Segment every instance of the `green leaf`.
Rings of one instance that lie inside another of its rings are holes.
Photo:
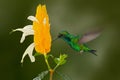
[[[36,52],[34,55],[34,57],[42,55],[40,53]]]
[[[57,65],[62,65],[66,63],[66,61],[67,55],[65,54],[60,54],[59,58],[55,58],[54,60]]]
[[[54,60],[57,65],[60,61],[59,58],[55,58]]]
[[[49,71],[47,70],[45,71],[44,71],[39,74],[37,74],[39,75],[32,80],[41,80],[47,75]]]
[[[66,63],[66,61],[67,55],[65,54],[61,55],[60,56],[60,65],[62,65]]]

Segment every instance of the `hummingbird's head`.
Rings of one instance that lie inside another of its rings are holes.
[[[60,38],[65,39],[67,35],[68,35],[70,34],[66,31],[62,31],[58,34],[57,38],[54,39],[53,42],[56,40]]]
[[[58,38],[62,38],[68,35],[69,33],[66,31],[61,31],[58,36]]]

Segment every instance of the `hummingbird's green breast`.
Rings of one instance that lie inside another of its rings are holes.
[[[67,41],[68,43],[71,47],[72,48],[77,51],[79,52],[82,51],[87,52],[91,49],[85,44],[78,44],[78,42],[77,42],[73,39],[70,40],[74,40],[69,42],[70,41]]]
[[[72,48],[77,51],[81,51],[81,49],[80,45],[72,42],[69,42],[69,44],[71,47]]]
[[[78,44],[79,36],[75,36],[70,34],[67,34],[67,35],[62,38],[62,39],[68,43],[71,47],[72,48],[77,51],[80,51],[81,49],[80,45]]]

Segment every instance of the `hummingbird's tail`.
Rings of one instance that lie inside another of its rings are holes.
[[[96,50],[89,50],[89,52],[97,56],[97,55],[96,52],[95,54]]]

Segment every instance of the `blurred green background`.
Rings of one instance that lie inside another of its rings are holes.
[[[14,34],[9,34],[9,32],[13,29],[20,28],[18,27],[23,27],[28,24],[32,24],[33,23],[26,19],[29,15],[33,15],[35,14],[36,6],[39,4],[46,4],[48,12],[50,18],[51,28],[51,32],[53,39],[57,36],[58,32],[63,31],[61,30],[66,30],[73,34],[80,34],[95,28],[97,27],[101,28],[105,28],[104,29],[100,37],[95,40],[88,43],[91,48],[96,49],[97,49],[97,52],[98,56],[95,56],[91,54],[86,53],[82,55],[80,55],[76,52],[71,49],[63,40],[58,40],[53,43],[51,53],[54,55],[58,56],[60,52],[61,53],[64,53],[68,54],[67,63],[56,70],[61,72],[62,73],[66,74],[73,80],[120,80],[120,1],[118,0],[0,0],[0,80],[31,80],[35,77],[42,71],[47,69],[46,65],[44,61],[43,56],[37,57],[35,63],[31,63],[27,55],[25,58],[25,61],[23,65],[23,67],[21,67],[20,61],[23,53],[27,47],[33,40],[32,41],[32,36],[26,38],[25,42],[22,44],[19,43],[22,33],[18,32],[12,33]],[[54,80],[61,80],[60,77],[54,76]]]

